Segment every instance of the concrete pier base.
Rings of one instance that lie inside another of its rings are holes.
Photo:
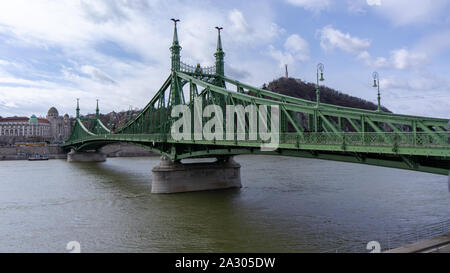
[[[162,157],[160,165],[152,169],[152,193],[160,194],[165,193],[176,193],[234,188],[242,188],[240,176],[240,164],[234,161],[232,157],[221,159],[213,163],[188,163],[184,164],[179,162],[174,162],[166,157]]]
[[[106,155],[100,152],[94,151],[90,152],[88,151],[84,152],[76,151],[72,150],[71,152],[67,154],[67,161],[70,162],[102,162],[106,161]]]

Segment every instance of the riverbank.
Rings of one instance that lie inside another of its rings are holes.
[[[418,242],[408,245],[387,251],[384,253],[450,253],[450,233],[445,234],[428,239],[422,240]]]
[[[44,155],[48,155],[49,159],[55,159],[66,158],[66,154],[64,152],[59,146],[60,145],[54,145],[38,146],[20,146],[0,147],[0,160],[27,160],[29,156],[37,154]]]
[[[49,159],[67,159],[67,154],[60,146],[55,144],[43,146],[20,146],[4,147],[0,147],[0,161],[5,160],[27,160],[31,156],[37,154],[43,155],[47,155]],[[119,144],[113,144],[106,146],[101,149],[101,152],[105,153],[109,157],[134,157],[157,156],[156,154],[145,149],[145,148],[130,144],[121,143]]]

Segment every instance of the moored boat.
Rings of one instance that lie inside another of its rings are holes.
[[[29,155],[28,160],[31,161],[48,160],[48,158],[49,160],[48,155],[44,155],[36,154],[32,156],[30,156]]]

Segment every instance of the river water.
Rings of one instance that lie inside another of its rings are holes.
[[[21,161],[0,161],[0,252],[67,252],[66,245],[72,240],[80,243],[82,252],[319,252],[352,247],[352,251],[365,252],[366,243],[375,239],[385,244],[387,237],[412,230],[419,230],[425,225],[450,219],[450,197],[446,176],[354,164],[298,158],[263,156],[239,156],[234,159],[241,164],[242,189],[166,195],[151,195],[151,169],[159,163],[159,158],[110,158],[104,163],[70,164],[63,160],[55,160],[35,162]]]

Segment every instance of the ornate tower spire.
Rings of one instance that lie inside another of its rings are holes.
[[[80,115],[79,100],[81,99],[77,98],[77,103],[76,114],[76,118],[79,118],[80,116]]]
[[[222,27],[217,27],[215,28],[219,31],[218,32],[217,51],[216,52],[214,55],[216,59],[216,74],[223,76],[224,76],[224,58],[225,54],[222,48],[221,33]]]
[[[177,28],[177,23],[181,20],[172,18],[171,20],[174,22],[174,32],[173,41],[172,45],[170,49],[172,54],[172,71],[179,71],[180,69],[180,58],[181,60],[180,53],[182,48],[179,43],[178,39]]]
[[[96,117],[98,120],[99,116],[99,99],[97,99],[96,113]]]

